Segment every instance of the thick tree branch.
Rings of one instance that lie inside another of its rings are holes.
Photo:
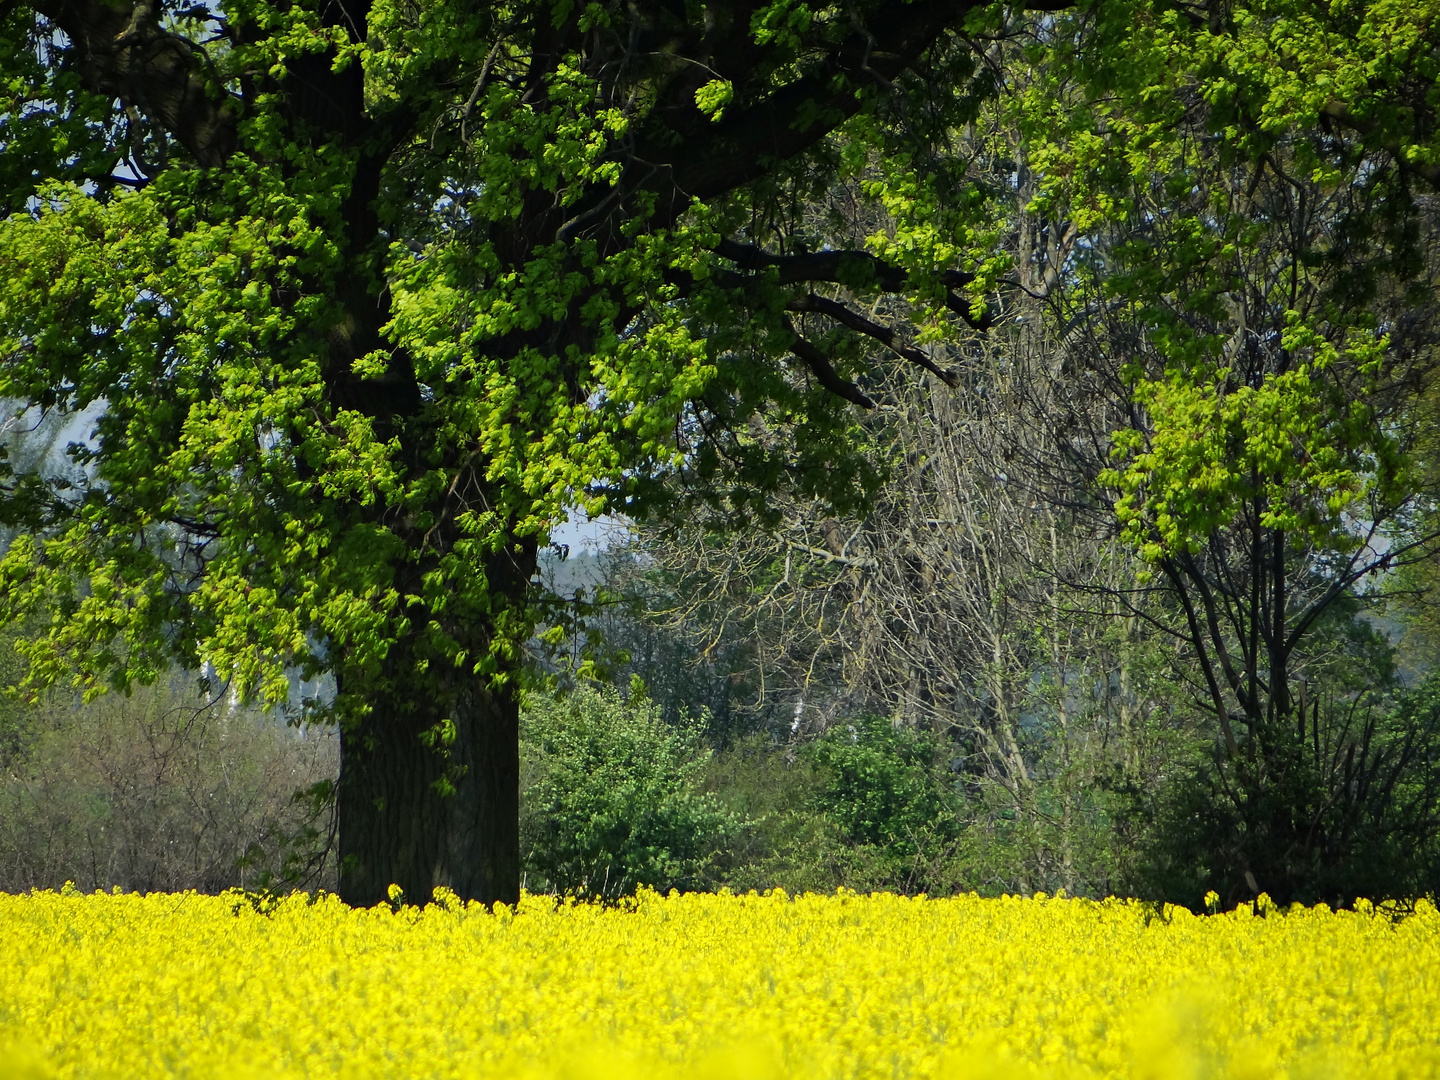
[[[903,358],[932,373],[952,388],[960,383],[956,373],[939,367],[921,351],[899,340],[893,329],[873,321],[837,302],[812,293],[787,303],[787,310],[795,312],[812,312],[822,314],[857,332],[875,339]]]
[[[1419,176],[1434,188],[1440,189],[1440,164],[1406,159],[1403,141],[1398,137],[1381,131],[1380,126],[1374,119],[1355,116],[1347,103],[1337,100],[1329,103],[1321,110],[1322,115],[1355,132],[1363,138],[1370,138],[1380,133],[1379,145],[1394,156],[1404,169]]]
[[[770,268],[778,270],[778,283],[782,285],[813,282],[828,282],[858,287],[870,282],[882,292],[898,293],[917,286],[913,273],[866,252],[854,250],[833,250],[802,254],[784,255],[767,252],[757,246],[726,239],[720,242],[713,250],[742,270],[753,273]],[[946,307],[966,321],[974,329],[984,331],[994,324],[989,312],[977,319],[973,316],[969,301],[956,291],[967,287],[975,281],[975,274],[953,269],[939,273],[938,280],[947,290]],[[728,287],[741,287],[745,280],[738,277],[727,278],[722,275],[719,280]]]
[[[670,165],[675,209],[684,210],[692,198],[708,199],[743,186],[768,173],[774,161],[790,159],[808,149],[863,107],[863,87],[888,84],[916,61],[949,27],[959,24],[967,11],[981,6],[978,0],[893,0],[878,7],[866,24],[825,55],[811,72],[747,107],[729,113],[721,123],[711,124],[699,113],[686,129],[656,132],[636,146],[639,158]]]
[[[803,361],[826,390],[866,409],[874,408],[875,403],[852,382],[844,379],[836,372],[828,357],[815,345],[801,336],[787,320],[785,325],[795,338],[792,349],[795,355]]]
[[[66,33],[71,40],[82,85],[89,92],[113,96],[135,107],[174,136],[204,167],[220,166],[237,147],[237,110],[196,73],[204,59],[194,44],[160,26],[158,4],[151,0],[142,0],[131,7],[112,6],[99,0],[35,0],[32,7]]]
[[[854,283],[871,278],[882,291],[897,292],[904,288],[909,276],[903,269],[885,262],[866,252],[850,250],[831,250],[805,254],[785,255],[767,252],[759,247],[727,239],[720,242],[713,250],[722,257],[734,263],[740,270],[753,273],[770,268],[778,269],[778,283],[782,285],[818,281]]]

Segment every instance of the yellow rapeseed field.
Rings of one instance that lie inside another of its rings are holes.
[[[456,903],[353,911],[332,898],[291,897],[263,914],[239,896],[77,894],[0,895],[0,1077],[593,1077],[880,1078],[993,1076],[1094,1077],[1440,1077],[1440,914],[1426,902],[1403,920],[1385,912],[1316,909],[1202,916],[1130,902],[1035,898],[915,900],[889,896],[643,895],[626,910],[533,898],[494,913]]]

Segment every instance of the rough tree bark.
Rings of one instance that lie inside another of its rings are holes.
[[[395,698],[375,702],[374,723],[341,731],[342,774],[338,792],[339,843],[342,895],[353,904],[374,904],[386,898],[393,883],[411,900],[428,898],[437,886],[446,886],[460,895],[513,902],[519,893],[519,836],[518,703],[512,694],[496,693],[475,681],[458,689],[448,714],[455,735],[443,755],[427,736],[437,719],[433,706]]]

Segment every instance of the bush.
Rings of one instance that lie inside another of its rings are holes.
[[[1278,902],[1349,904],[1359,897],[1377,901],[1435,895],[1440,888],[1440,675],[1432,675],[1424,683],[1389,700],[1369,693],[1320,699],[1298,708],[1288,727],[1275,726],[1246,739],[1239,762],[1223,762],[1217,755],[1161,793],[1137,891],[1194,906],[1212,888],[1227,906],[1265,892]]]
[[[747,824],[735,837],[723,875],[724,884],[739,890],[780,887],[792,892],[829,892],[841,886],[860,892],[880,891],[948,893],[969,887],[961,817],[963,803],[951,771],[949,742],[935,733],[897,728],[881,717],[862,716],[851,723],[833,726],[818,739],[798,744],[778,744],[762,734],[736,740],[711,761],[708,784],[722,802]]]
[[[864,893],[887,887],[886,876],[873,849],[851,843],[842,828],[820,808],[821,793],[829,778],[808,755],[761,733],[735,739],[710,760],[706,785],[744,826],[733,835],[721,873],[722,883],[739,892],[782,888],[793,894],[808,892],[829,893],[842,886]]]
[[[638,692],[623,700],[615,690],[582,688],[557,699],[538,698],[530,703],[522,720],[522,849],[528,889],[615,900],[643,884],[662,891],[710,888],[719,852],[738,828],[737,820],[700,789],[709,753],[701,744],[697,728],[688,722],[666,724],[655,705]]]
[[[874,852],[883,886],[905,892],[949,892],[956,887],[961,800],[948,765],[950,755],[944,738],[936,733],[896,726],[883,717],[868,715],[832,728],[806,749],[823,777],[815,797],[815,806],[836,824],[850,844]]]
[[[270,718],[201,699],[178,680],[136,689],[129,695],[109,694],[87,705],[56,694],[38,706],[8,709],[0,793],[0,892],[57,887],[72,879],[82,890],[116,887],[138,891],[194,889],[205,892],[289,880],[334,888],[333,869],[325,861],[328,839],[320,827],[323,805],[296,794],[333,781],[339,760],[332,733],[311,730],[303,736]]]

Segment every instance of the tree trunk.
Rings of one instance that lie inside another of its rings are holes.
[[[393,695],[375,704],[373,713],[355,730],[342,730],[338,802],[340,895],[348,904],[370,906],[387,899],[390,884],[398,885],[410,903],[428,902],[435,886],[446,886],[466,899],[514,904],[519,896],[519,838],[518,700],[514,692],[488,690],[480,678],[456,697],[449,709],[428,695],[399,701]],[[453,739],[446,745],[436,734],[445,720],[453,722]]]
[[[437,885],[451,889],[463,899],[514,904],[519,899],[519,675],[524,637],[531,631],[525,608],[539,553],[535,537],[516,538],[511,528],[508,541],[483,562],[487,603],[467,604],[455,597],[448,612],[431,612],[436,628],[468,645],[469,657],[491,656],[496,670],[475,672],[469,664],[454,665],[448,653],[426,652],[423,633],[394,642],[380,673],[337,674],[337,697],[350,700],[341,709],[341,761],[337,800],[341,898],[352,905],[369,906],[387,899],[390,885],[398,885],[409,903],[427,903]],[[402,592],[418,591],[418,579],[435,568],[431,559],[396,568]],[[452,529],[442,528],[441,548],[449,549],[455,540]],[[368,709],[346,716],[361,701]]]

